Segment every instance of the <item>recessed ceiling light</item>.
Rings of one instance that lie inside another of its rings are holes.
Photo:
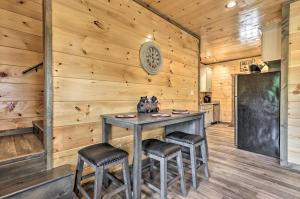
[[[232,0],[228,2],[225,7],[228,8],[233,8],[237,6],[237,1],[233,0]]]

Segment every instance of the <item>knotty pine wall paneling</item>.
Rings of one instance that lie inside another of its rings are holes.
[[[172,108],[183,108],[193,110],[198,110],[198,40],[134,2],[118,0],[111,1],[101,0],[96,1],[92,0],[53,0],[53,76],[54,88],[53,95],[54,99],[53,106],[53,156],[54,166],[65,164],[75,165],[77,157],[77,151],[85,146],[101,142],[101,128],[100,115],[105,114],[131,111],[135,111],[140,96],[153,95],[158,97],[161,109]],[[164,63],[161,71],[158,75],[152,76],[148,75],[142,68],[139,61],[139,50],[143,42],[154,40],[161,48],[164,58]],[[116,146],[131,152],[132,144],[132,133],[125,129],[114,128],[110,141]],[[143,138],[154,137],[162,137],[162,128],[144,132]]]
[[[5,130],[32,126],[32,121],[42,119],[43,115],[43,72],[41,68],[38,72],[33,71],[23,75],[22,71],[41,62],[43,58],[43,47],[42,14],[42,0],[35,0],[37,1],[27,0],[18,1],[14,0],[2,0],[0,3],[0,84],[0,130]]]
[[[300,79],[299,81],[300,73],[300,0],[290,4],[290,13],[289,38],[290,42],[289,51],[289,56],[288,79],[288,162],[294,164],[300,165]]]

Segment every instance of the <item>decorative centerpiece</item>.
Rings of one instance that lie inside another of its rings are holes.
[[[144,96],[142,97],[141,97],[139,102],[137,106],[137,112],[141,113],[145,113],[158,112],[159,110],[158,104],[158,100],[157,97],[153,96],[152,97]]]

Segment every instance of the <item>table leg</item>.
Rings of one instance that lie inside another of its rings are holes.
[[[102,142],[105,143],[109,143],[109,138],[112,130],[110,129],[112,129],[112,125],[107,123],[106,124],[106,119],[102,118]],[[105,169],[103,172],[103,181],[104,187],[108,187],[110,183],[110,182],[107,176],[107,172]]]
[[[141,185],[142,167],[142,163],[141,158],[142,160],[142,129],[140,125],[136,125],[134,128],[134,148],[133,165],[133,169],[132,173],[133,177],[133,199],[140,199],[141,197]]]
[[[203,119],[201,120],[200,121],[200,132],[201,136],[205,138],[205,142],[206,142],[205,146],[207,154],[206,152],[206,155],[208,160],[209,154],[208,149],[208,145],[205,126],[204,119],[205,121],[205,115],[203,115]]]
[[[108,143],[109,141],[109,137],[111,133],[112,126],[111,124],[107,124],[106,121],[106,119],[102,118],[102,142],[104,143]]]

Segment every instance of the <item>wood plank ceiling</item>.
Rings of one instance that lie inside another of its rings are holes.
[[[201,54],[202,62],[207,64],[212,63],[261,55],[261,37],[260,28],[274,24],[281,21],[281,13],[282,3],[287,0],[238,0],[238,6],[234,8],[226,8],[225,6],[229,0],[144,0],[139,0],[188,29],[195,33],[201,37]]]

